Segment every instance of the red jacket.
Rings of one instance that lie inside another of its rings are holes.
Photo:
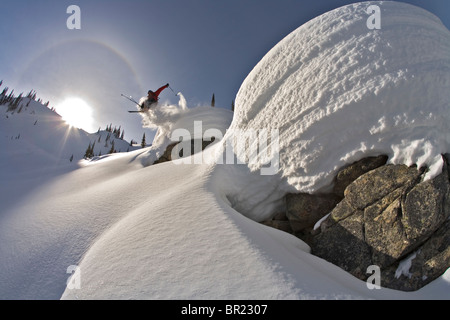
[[[168,83],[167,85],[163,86],[157,90],[158,91],[152,93],[151,91],[149,94],[149,100],[155,102],[157,102],[159,98],[160,93],[165,89],[169,87]]]

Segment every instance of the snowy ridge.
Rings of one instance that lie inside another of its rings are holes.
[[[137,147],[130,146],[127,141],[115,138],[111,132],[101,131],[94,133],[88,133],[81,129],[69,126],[57,113],[38,102],[23,97],[21,104],[22,108],[16,108],[22,111],[7,111],[7,105],[0,106],[0,125],[3,143],[8,145],[8,152],[3,154],[0,161],[9,163],[13,165],[19,163],[21,168],[35,166],[75,165],[83,157],[88,146],[95,143],[94,150],[94,156],[107,154],[111,149],[111,144],[114,139],[116,152],[124,152],[133,150]],[[33,155],[32,159],[26,155]],[[26,162],[32,160],[32,163]]]

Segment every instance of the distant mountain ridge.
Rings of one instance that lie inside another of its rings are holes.
[[[48,107],[48,102],[43,104],[41,100],[36,100],[36,94],[32,91],[26,96],[20,95],[15,97],[13,91],[7,95],[7,88],[5,88],[0,96],[0,137],[3,150],[0,163],[7,161],[18,162],[24,161],[27,156],[33,154],[33,163],[64,163],[76,162],[84,158],[90,158],[116,152],[128,152],[142,147],[140,146],[132,145],[124,139],[120,127],[113,127],[109,125],[103,130],[99,130],[95,133],[88,133],[84,130],[69,126],[56,111]]]

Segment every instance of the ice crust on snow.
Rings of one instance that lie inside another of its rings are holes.
[[[235,117],[229,131],[269,128],[279,130],[280,166],[278,174],[281,179],[279,187],[282,191],[314,193],[329,188],[338,169],[365,156],[388,154],[390,163],[424,166],[430,168],[426,178],[432,178],[440,172],[443,164],[441,154],[449,151],[450,133],[449,129],[450,111],[450,32],[435,15],[409,4],[387,1],[358,3],[342,7],[322,15],[299,27],[280,42],[259,62],[244,81],[236,97]],[[381,30],[371,30],[366,26],[370,15],[366,11],[371,4],[381,8]],[[242,198],[241,207],[255,217],[251,204],[246,205]],[[261,163],[248,164],[250,171],[255,172],[261,168]]]

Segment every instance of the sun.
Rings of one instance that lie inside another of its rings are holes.
[[[54,109],[61,115],[62,119],[71,126],[82,129],[86,131],[90,132],[94,131],[93,126],[93,114],[92,109],[83,99],[76,97],[71,97],[66,99]]]

